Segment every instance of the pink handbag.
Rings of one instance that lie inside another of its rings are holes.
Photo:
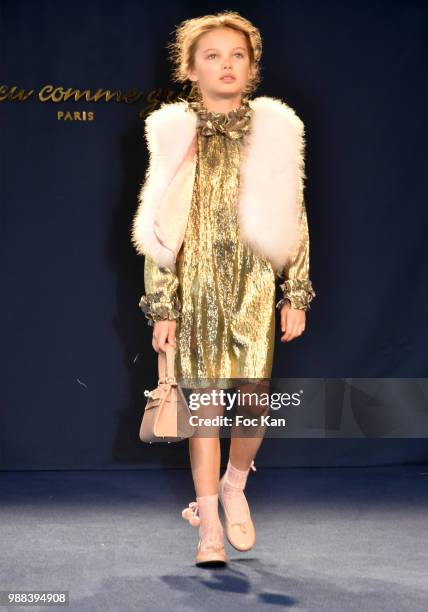
[[[159,351],[158,356],[158,370],[159,378],[157,387],[153,391],[145,390],[144,395],[149,398],[147,402],[141,424],[139,435],[141,441],[150,443],[155,442],[178,442],[190,437],[194,434],[195,428],[190,422],[191,413],[182,390],[175,378],[175,348],[170,344],[166,344],[166,352]]]

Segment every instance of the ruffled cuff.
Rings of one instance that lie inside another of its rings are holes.
[[[165,320],[177,320],[180,316],[181,305],[177,295],[175,294],[171,300],[167,300],[163,294],[159,292],[160,293],[155,293],[144,295],[140,298],[139,306],[147,319],[148,319],[148,326],[154,326],[154,321]]]
[[[290,304],[292,309],[299,309],[307,311],[310,310],[310,303],[316,296],[316,294],[309,279],[289,279],[279,286],[283,292],[283,298],[276,304],[276,308],[281,309],[283,305],[287,302]]]

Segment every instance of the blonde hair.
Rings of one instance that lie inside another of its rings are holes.
[[[253,72],[250,76],[243,92],[244,97],[250,95],[257,87],[261,81],[259,65],[262,53],[262,40],[260,32],[251,22],[234,11],[227,10],[213,15],[208,15],[183,21],[175,30],[175,40],[166,45],[170,52],[169,57],[174,66],[172,76],[173,81],[184,84],[189,78],[187,74],[190,69],[194,68],[194,57],[197,44],[202,35],[218,27],[227,27],[244,34],[246,41],[250,60],[250,64],[253,68]],[[192,81],[192,85],[189,98],[201,99],[198,83]]]

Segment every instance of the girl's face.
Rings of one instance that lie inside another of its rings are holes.
[[[213,98],[235,98],[241,95],[251,74],[250,60],[245,36],[241,32],[225,27],[218,27],[202,35],[197,44],[194,57],[194,69],[190,70],[188,75],[191,80],[198,81],[200,90],[204,97]],[[232,75],[233,79],[221,79],[226,75]]]

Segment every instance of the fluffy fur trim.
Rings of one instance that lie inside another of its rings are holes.
[[[144,255],[148,254],[161,266],[173,267],[176,255],[160,241],[156,233],[156,214],[166,194],[167,190],[195,136],[197,117],[195,113],[186,112],[186,103],[182,102],[162,104],[160,108],[150,114],[145,121],[145,136],[149,153],[149,162],[145,177],[138,196],[138,207],[132,223],[131,241],[139,254]]]
[[[248,148],[243,148],[243,158],[240,175],[240,193],[238,207],[241,238],[257,253],[268,258],[277,271],[281,272],[292,253],[299,238],[299,223],[302,212],[302,201],[304,185],[304,125],[291,107],[277,99],[264,96],[252,101],[251,106],[255,110]]]
[[[305,174],[304,169],[304,154],[305,150],[304,125],[293,109],[279,99],[263,96],[249,101],[254,111],[251,130],[243,153],[240,170],[240,189],[238,201],[238,216],[241,240],[250,246],[254,252],[269,259],[277,273],[281,273],[299,239],[299,222],[301,216]],[[148,254],[161,266],[174,267],[176,254],[163,244],[156,233],[156,214],[170,184],[193,140],[196,132],[197,115],[192,111],[186,112],[186,102],[178,102],[163,105],[146,118],[145,131],[150,156],[149,165],[139,196],[139,206],[133,221],[132,241],[139,254]],[[177,206],[189,205],[177,197]]]

